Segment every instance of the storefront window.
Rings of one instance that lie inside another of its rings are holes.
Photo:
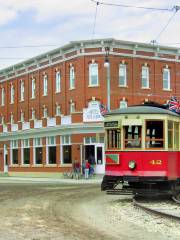
[[[72,162],[72,152],[71,154],[72,150],[71,141],[71,137],[70,135],[66,135],[61,137],[62,147],[63,159],[62,157],[63,161],[63,164],[71,164]]]

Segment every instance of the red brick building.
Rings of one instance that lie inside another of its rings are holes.
[[[50,173],[61,172],[72,166],[72,160],[82,161],[91,155],[95,158],[96,166],[96,172],[103,173],[104,169],[104,143],[103,118],[100,116],[97,105],[102,104],[113,109],[139,103],[150,100],[165,103],[173,95],[179,97],[180,93],[180,49],[155,45],[109,39],[98,39],[100,40],[77,41],[72,42],[62,47],[46,53],[0,71],[0,171],[7,171],[11,174],[28,173]],[[104,67],[105,56],[109,63],[108,69]]]

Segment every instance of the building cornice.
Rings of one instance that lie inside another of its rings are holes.
[[[180,62],[179,55],[180,57],[180,48],[157,45],[135,42],[117,40],[110,38],[108,39],[82,40],[83,41],[73,41],[68,44],[45,53],[37,56],[4,69],[0,70],[0,82],[4,82],[4,81],[16,78],[54,65],[60,63],[82,56],[87,56],[100,54],[105,56],[105,46],[110,47],[110,55],[141,58],[157,60],[177,62]],[[112,50],[117,49],[131,50],[133,54],[122,53],[118,53]],[[96,51],[89,53],[85,52],[85,49],[97,49],[98,47],[102,51]],[[153,53],[154,56],[142,55],[138,53],[141,52]],[[167,57],[169,55],[174,56],[174,58]]]
[[[26,139],[40,137],[54,136],[63,135],[79,134],[96,133],[104,133],[103,124],[104,123],[87,123],[89,124],[83,123],[74,123],[76,124],[66,125],[59,125],[55,127],[46,127],[37,129],[21,130],[13,132],[1,133],[0,136],[0,141],[5,141],[21,139]]]

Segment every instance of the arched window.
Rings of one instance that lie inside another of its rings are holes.
[[[171,69],[165,68],[163,70],[163,89],[166,90],[170,90],[170,70]]]
[[[61,90],[61,76],[60,71],[57,71],[56,74],[56,93],[60,92]]]
[[[75,75],[74,66],[70,66],[70,89],[74,89],[75,87]]]
[[[122,87],[126,87],[127,85],[127,68],[126,64],[122,63],[123,64],[119,64],[119,86]]]
[[[10,93],[10,103],[13,104],[14,102],[14,88],[13,84],[11,84]]]
[[[141,75],[141,87],[144,88],[149,88],[149,67],[147,66],[142,66]]]
[[[35,83],[35,80],[34,77],[31,81],[31,98],[34,99],[35,97],[35,91],[36,87]]]
[[[1,106],[4,106],[5,104],[5,93],[4,86],[1,90]]]
[[[43,95],[46,96],[47,96],[48,92],[48,77],[46,73],[43,77]]]
[[[24,81],[21,81],[20,88],[20,101],[24,101]]]

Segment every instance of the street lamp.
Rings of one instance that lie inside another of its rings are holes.
[[[109,112],[110,110],[110,90],[111,92],[110,85],[110,64],[108,56],[109,58],[109,51],[110,51],[109,47],[105,47],[105,57],[104,66],[106,69],[106,75],[107,91],[107,108]]]

